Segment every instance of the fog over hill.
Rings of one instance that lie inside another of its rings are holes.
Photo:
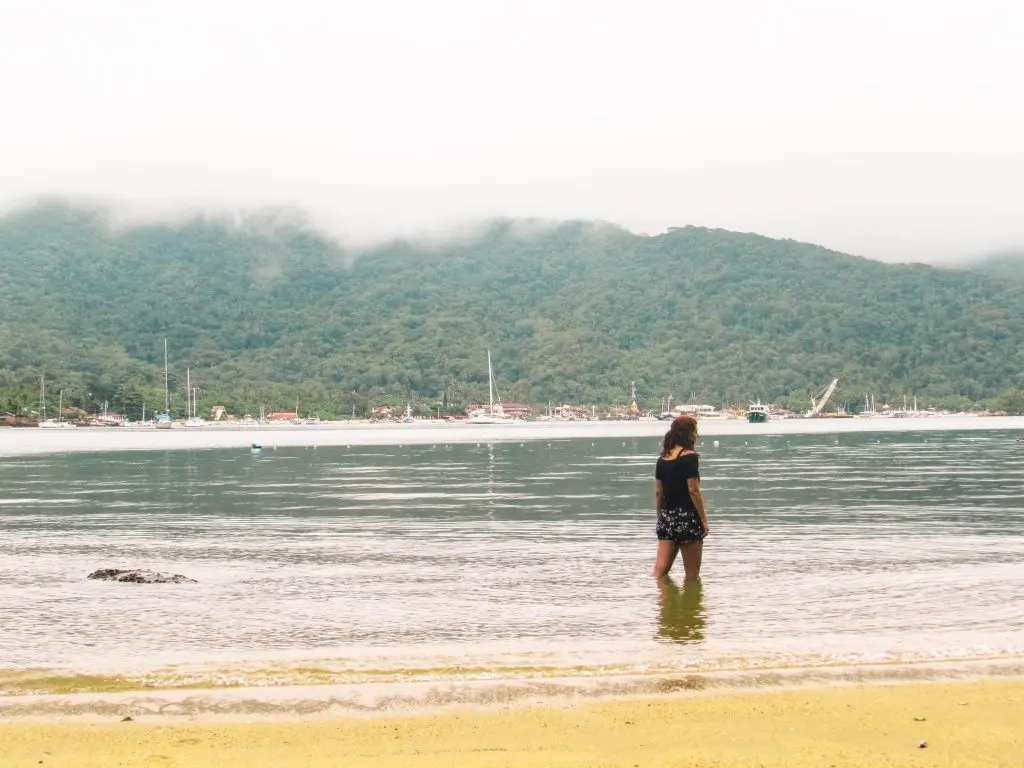
[[[673,226],[693,225],[795,239],[890,262],[956,263],[966,255],[1024,246],[1020,193],[1024,180],[1024,103],[1019,72],[1024,71],[1024,4],[975,0],[970,9],[915,0],[866,0],[844,7],[806,0],[735,0],[727,4],[636,0],[627,7],[607,0],[489,2],[446,0],[351,4],[293,0],[284,6],[234,1],[179,0],[173,6],[94,0],[87,4],[9,0],[0,6],[0,72],[15,73],[0,84],[6,120],[0,121],[0,212],[50,194],[126,210],[136,223],[176,216],[182,211],[292,206],[307,212],[319,231],[362,245],[494,219],[608,220],[653,237]]]

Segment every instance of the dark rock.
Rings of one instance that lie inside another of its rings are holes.
[[[179,574],[170,574],[141,569],[99,569],[89,574],[87,579],[147,584],[166,583],[197,583],[195,580]]]

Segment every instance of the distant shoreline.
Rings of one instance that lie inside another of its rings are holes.
[[[516,442],[541,440],[654,438],[663,435],[669,424],[661,421],[598,421],[594,422],[527,422],[498,425],[475,425],[460,423],[419,422],[412,424],[332,423],[306,426],[284,425],[181,427],[166,431],[142,428],[105,427],[52,430],[33,428],[0,428],[0,457],[63,453],[134,451],[249,449],[252,440],[259,440],[264,451],[293,447],[313,448]],[[718,437],[789,435],[1024,430],[1024,416],[999,417],[953,416],[916,418],[784,419],[754,425],[742,420],[701,420],[700,431],[703,439]]]

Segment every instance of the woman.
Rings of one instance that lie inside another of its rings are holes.
[[[664,439],[662,454],[657,461],[655,475],[655,497],[657,513],[656,533],[659,541],[653,575],[658,578],[667,576],[678,553],[681,549],[686,582],[698,579],[702,556],[702,543],[709,531],[703,500],[701,495],[698,456],[694,449],[698,434],[696,418],[688,415],[680,415],[674,419]]]

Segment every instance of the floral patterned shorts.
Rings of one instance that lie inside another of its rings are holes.
[[[692,510],[681,509],[663,509],[658,512],[656,527],[656,532],[658,540],[669,540],[681,545],[702,541],[705,536],[705,532],[698,513]]]

